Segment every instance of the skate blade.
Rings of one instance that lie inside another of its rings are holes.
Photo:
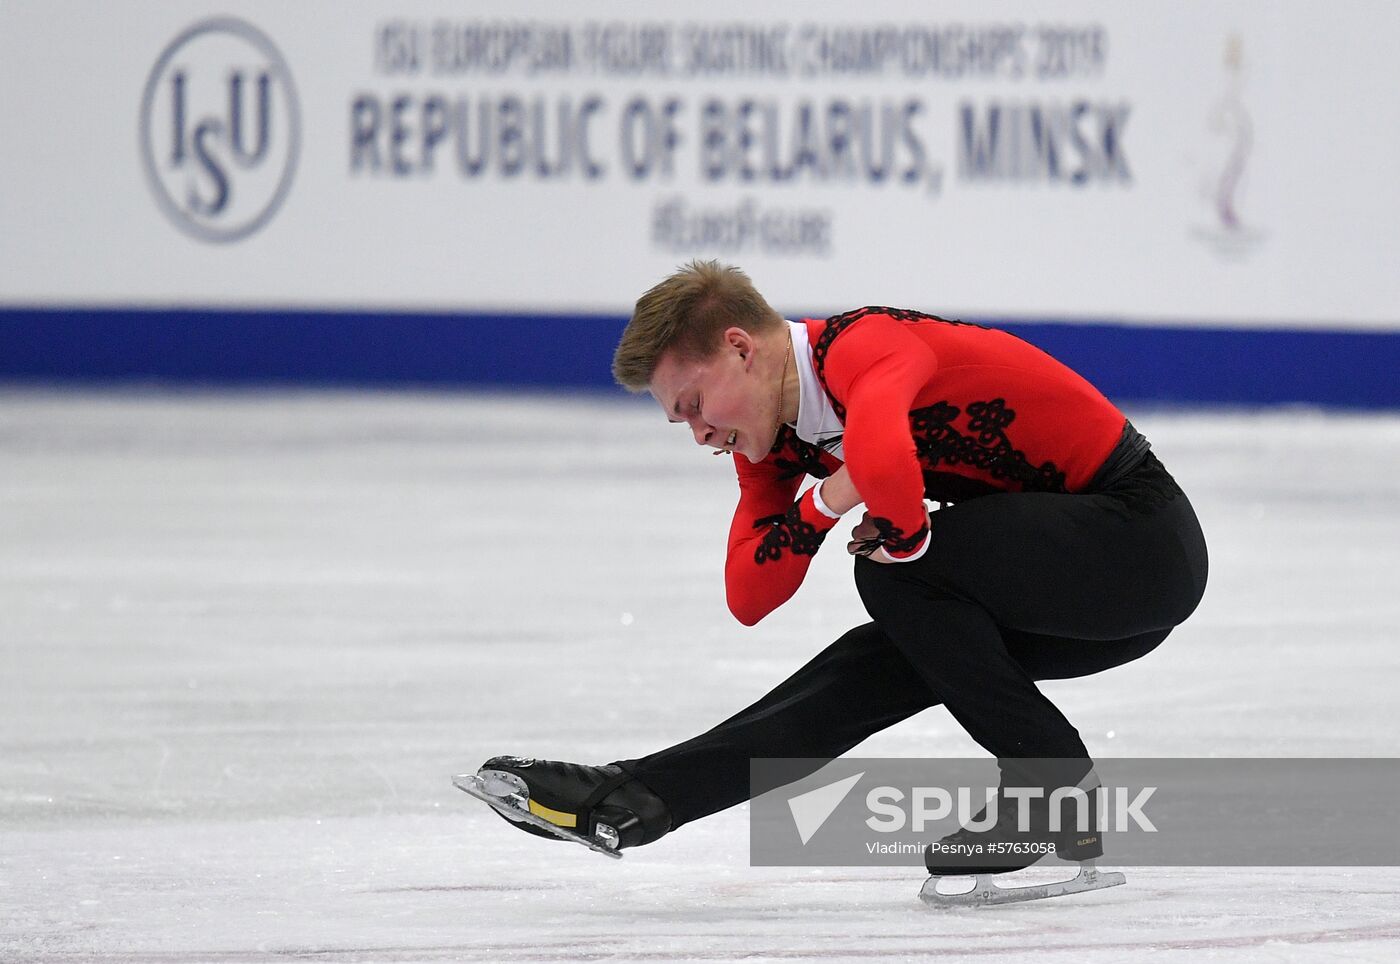
[[[919,896],[927,905],[939,907],[976,907],[993,906],[1069,895],[1103,889],[1124,884],[1127,880],[1122,872],[1101,872],[1089,860],[1080,865],[1079,874],[1073,879],[1046,884],[1011,887],[1003,887],[995,883],[993,875],[987,874],[977,875],[974,885],[970,890],[956,893],[944,893],[937,889],[942,877],[931,876],[923,886]]]
[[[486,803],[510,820],[525,823],[543,830],[559,838],[585,846],[589,849],[615,859],[620,859],[624,856],[618,851],[609,847],[604,840],[575,832],[552,823],[533,813],[523,806],[516,796],[503,796],[491,793],[492,784],[478,774],[459,774],[452,777],[453,785],[471,796]],[[503,786],[495,788],[503,790],[508,788]]]

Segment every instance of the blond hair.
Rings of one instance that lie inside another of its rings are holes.
[[[728,327],[739,326],[753,335],[776,328],[783,320],[768,304],[742,270],[714,261],[693,260],[642,295],[615,351],[612,370],[616,382],[633,392],[645,391],[664,352],[675,349],[685,358],[707,357],[718,348],[719,336]]]

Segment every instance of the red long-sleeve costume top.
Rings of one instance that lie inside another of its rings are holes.
[[[806,380],[825,398],[801,398],[802,412],[823,404],[836,431],[818,439],[798,437],[808,419],[801,414],[796,427],[782,426],[771,453],[758,464],[735,458],[741,495],[730,530],[725,575],[729,608],[741,622],[751,626],[787,600],[797,590],[818,547],[836,521],[818,509],[810,488],[794,502],[805,475],[823,479],[845,464],[877,530],[882,549],[896,561],[920,555],[928,543],[929,521],[924,498],[948,504],[995,492],[1084,492],[1103,484],[1106,470],[1139,461],[1148,446],[1116,408],[1086,380],[1044,352],[1006,332],[901,309],[867,307],[822,320],[805,320],[806,345],[798,346],[798,365],[807,367]]]

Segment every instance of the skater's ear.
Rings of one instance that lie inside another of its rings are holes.
[[[754,338],[749,332],[739,326],[732,326],[724,330],[721,336],[721,352],[736,353],[747,368],[752,365],[754,344]]]

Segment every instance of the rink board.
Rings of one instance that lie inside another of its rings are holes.
[[[420,386],[485,386],[550,388],[611,387],[610,358],[626,317],[601,314],[479,314],[300,311],[105,309],[30,309],[0,309],[0,379],[34,382],[154,382],[181,384]],[[1111,399],[1201,405],[1310,404],[1350,408],[1400,408],[1400,332],[1290,328],[1238,328],[1199,325],[1151,326],[1082,321],[975,319],[1018,334],[1083,373]]]

